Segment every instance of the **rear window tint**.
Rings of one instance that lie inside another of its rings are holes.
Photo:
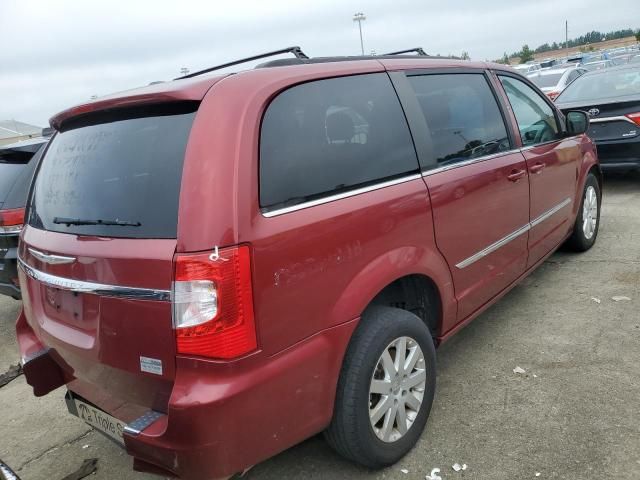
[[[57,232],[112,237],[153,238],[176,238],[179,192],[186,144],[195,113],[190,105],[176,114],[173,106],[170,114],[158,114],[148,117],[121,118],[103,123],[93,123],[61,132],[55,136],[42,161],[36,179],[29,215],[29,224],[34,227]],[[85,225],[63,223],[72,220],[104,223]],[[120,223],[106,226],[104,222]]]
[[[399,176],[418,170],[418,162],[404,115],[388,76],[380,73],[320,80],[292,87],[279,95],[266,110],[262,125],[260,147],[260,206],[271,209],[288,206]]]

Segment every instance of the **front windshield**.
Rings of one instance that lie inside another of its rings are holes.
[[[575,80],[558,98],[555,102],[588,102],[592,103],[593,101],[608,98],[616,98],[640,94],[640,66],[633,68],[629,68],[606,70],[601,73],[585,75]]]
[[[527,77],[531,80],[534,84],[540,88],[553,87],[557,85],[563,75],[563,71],[559,73],[548,74],[540,75],[532,75]]]

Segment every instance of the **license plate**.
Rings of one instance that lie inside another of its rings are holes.
[[[110,437],[122,445],[124,445],[123,432],[126,425],[125,423],[99,409],[76,398],[73,399],[78,413],[78,417],[85,421],[86,423]]]

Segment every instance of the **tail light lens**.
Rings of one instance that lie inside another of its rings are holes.
[[[257,347],[253,305],[249,246],[240,246],[223,249],[212,253],[198,254],[180,254],[176,256],[173,289],[173,319],[176,336],[178,353],[223,359],[231,359],[254,351]]]
[[[640,126],[640,112],[635,113],[627,114],[626,117],[633,121],[636,125]]]
[[[553,101],[559,96],[560,92],[556,91],[550,91],[552,92],[547,92],[547,94],[545,95],[549,96],[547,97]]]
[[[24,221],[25,209],[11,209],[9,210],[0,210],[0,234],[19,234],[23,227]]]

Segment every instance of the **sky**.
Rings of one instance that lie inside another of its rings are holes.
[[[640,28],[640,0],[415,0],[317,0],[313,2],[282,0],[251,1],[187,0],[0,0],[0,120],[13,119],[45,127],[49,118],[60,110],[88,101],[92,95],[103,95],[179,76],[182,66],[193,71],[258,53],[299,44],[309,56],[356,55],[361,51],[357,24],[352,19],[355,12],[363,12],[367,19],[362,23],[365,53],[376,53],[420,46],[429,54],[458,54],[466,50],[474,60],[499,59],[504,52],[518,51],[524,43],[533,48],[543,43],[564,40],[564,19],[569,19],[569,37],[578,36],[592,30],[607,31],[625,28]]]

